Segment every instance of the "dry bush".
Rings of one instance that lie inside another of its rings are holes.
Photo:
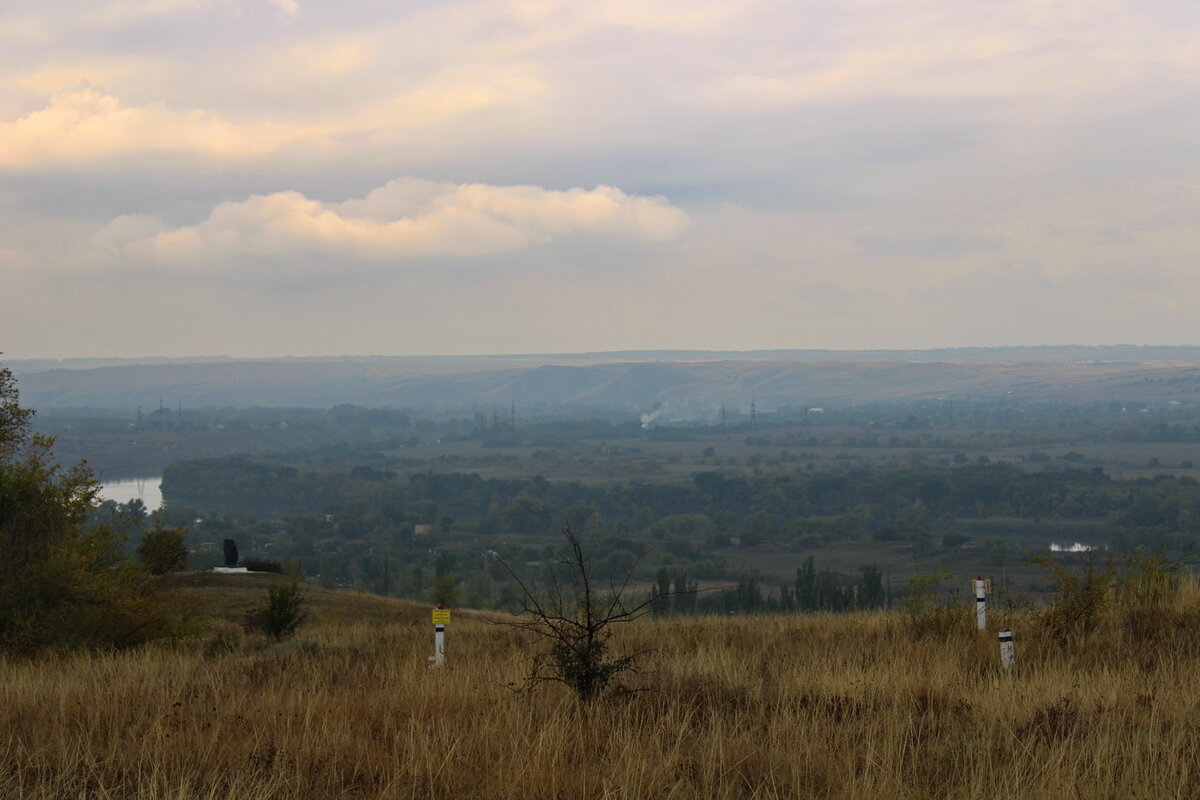
[[[908,618],[913,635],[919,636],[952,637],[967,634],[973,629],[973,618],[968,607],[962,603],[958,592],[943,585],[951,576],[945,569],[929,575],[917,574],[910,579],[905,593],[903,606]]]
[[[1110,556],[1101,561],[1092,553],[1084,554],[1075,565],[1046,558],[1033,559],[1044,567],[1054,590],[1049,602],[1031,615],[1042,633],[1063,649],[1085,654],[1090,658],[1113,656],[1115,639],[1124,639],[1141,659],[1153,659],[1164,653],[1191,652],[1200,646],[1200,610],[1196,607],[1194,581],[1184,583],[1179,564],[1160,553],[1140,552],[1120,557]],[[1142,645],[1158,645],[1150,648],[1136,649]]]
[[[545,586],[530,585],[503,561],[499,561],[520,589],[522,609],[517,620],[499,623],[541,637],[547,646],[533,656],[525,684],[530,687],[549,682],[556,682],[570,687],[582,703],[590,703],[611,691],[628,691],[616,680],[637,671],[635,667],[640,651],[618,655],[612,647],[616,626],[633,622],[650,614],[673,596],[695,592],[672,592],[668,587],[653,593],[649,599],[630,600],[629,584],[633,573],[629,571],[620,585],[598,586],[580,541],[568,525],[564,530],[566,548],[551,562]]]
[[[1089,638],[1113,608],[1114,595],[1118,582],[1116,559],[1110,556],[1099,563],[1094,552],[1080,554],[1078,569],[1048,557],[1035,558],[1030,561],[1042,566],[1055,589],[1048,604],[1036,613],[1035,621],[1061,647],[1086,646]]]

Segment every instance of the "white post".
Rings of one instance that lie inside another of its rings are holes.
[[[1006,670],[1012,669],[1015,665],[1015,656],[1013,642],[1013,635],[1010,629],[1005,628],[999,631],[1000,657],[1002,667]]]
[[[974,583],[976,603],[977,628],[981,631],[986,630],[986,580],[981,576],[975,579]]]
[[[428,660],[433,666],[441,666],[444,660],[445,652],[445,626],[450,620],[450,611],[440,604],[432,611],[432,620],[435,628],[434,653]]]
[[[428,657],[429,664],[433,666],[441,666],[444,661],[445,648],[444,644],[445,628],[444,624],[435,624],[434,647],[434,654]]]

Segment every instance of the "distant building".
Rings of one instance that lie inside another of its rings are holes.
[[[414,536],[425,536],[431,534],[433,526],[432,524],[418,524],[414,526]]]

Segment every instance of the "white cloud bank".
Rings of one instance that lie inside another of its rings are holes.
[[[249,256],[274,257],[317,254],[365,259],[408,259],[436,257],[473,257],[513,252],[575,236],[599,236],[646,242],[665,242],[683,232],[688,217],[665,198],[629,195],[612,186],[558,191],[535,186],[502,186],[443,183],[400,177],[362,197],[339,203],[324,203],[295,192],[280,192],[217,205],[206,219],[194,225],[170,227],[157,218],[141,215],[120,216],[99,231],[93,242],[99,251],[116,260],[169,264],[206,263]]]
[[[212,156],[254,156],[268,153],[303,136],[303,132],[290,125],[270,124],[238,126],[202,110],[176,111],[160,103],[134,107],[125,106],[116,98],[89,87],[82,87],[56,94],[48,106],[11,122],[0,124],[0,166],[25,167],[47,162],[80,161],[126,153],[149,151],[187,151]]]
[[[352,146],[362,148],[362,135],[377,136],[433,127],[492,106],[521,105],[545,91],[536,73],[524,68],[469,69],[453,68],[433,73],[409,84],[404,91],[377,97],[359,108],[326,114],[312,122],[298,117],[240,123],[213,109],[178,107],[161,102],[129,105],[117,96],[85,84],[61,88],[80,75],[101,77],[104,70],[130,69],[126,63],[93,68],[85,73],[54,69],[25,76],[16,83],[40,92],[53,89],[44,106],[0,125],[0,168],[20,169],[88,166],[123,154],[178,153],[212,159],[228,159],[251,164],[291,146],[304,146],[306,154],[329,149],[347,137],[359,137]],[[314,56],[310,69],[336,71],[338,58],[351,65],[358,54],[347,52]],[[428,153],[435,143],[426,139],[423,150]],[[286,80],[282,74],[275,77],[281,85]]]

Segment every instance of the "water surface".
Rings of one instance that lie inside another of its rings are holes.
[[[102,481],[100,495],[103,499],[107,499],[122,503],[126,503],[135,498],[140,498],[150,512],[158,509],[162,506],[161,483],[161,475],[137,478],[126,478]]]

